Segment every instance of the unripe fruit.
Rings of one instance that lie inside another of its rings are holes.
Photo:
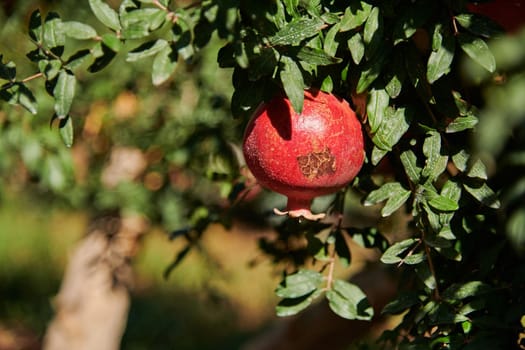
[[[330,94],[315,90],[305,91],[302,114],[295,113],[288,98],[280,95],[261,105],[255,112],[248,124],[244,136],[243,151],[247,165],[255,177],[262,186],[282,194],[288,197],[287,212],[282,212],[276,209],[275,213],[314,220],[322,218],[324,214],[313,215],[309,208],[314,197],[336,192],[352,181],[359,171],[364,161],[363,136],[360,123],[347,102]]]

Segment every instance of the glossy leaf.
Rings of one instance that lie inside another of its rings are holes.
[[[436,51],[432,51],[429,57],[427,65],[427,76],[428,82],[432,84],[444,75],[446,75],[450,71],[454,56],[455,48],[455,38],[451,35],[445,35],[442,39],[441,45]]]
[[[451,122],[447,125],[446,130],[447,133],[451,133],[460,132],[465,130],[474,128],[478,123],[478,118],[474,116],[470,115],[469,116],[459,117],[456,118]]]
[[[423,146],[423,152],[426,157],[425,167],[423,168],[422,175],[428,178],[432,181],[438,177],[446,168],[448,160],[448,156],[441,154],[441,136],[438,132],[435,131],[427,133]]]
[[[383,116],[385,111],[389,104],[389,96],[387,92],[383,89],[377,89],[373,88],[368,92],[367,112],[368,120],[370,127],[370,132],[375,133],[381,124],[383,120]]]
[[[382,122],[377,131],[372,138],[375,145],[384,150],[390,151],[394,145],[396,145],[401,138],[408,129],[412,118],[412,114],[410,110],[405,108],[401,108],[394,110],[390,107],[385,110]]]
[[[403,205],[407,201],[411,194],[409,190],[404,189],[400,189],[390,195],[381,211],[381,216],[385,217],[389,216]]]
[[[493,55],[485,41],[479,38],[466,33],[459,33],[457,37],[459,44],[462,49],[469,57],[491,73],[495,71],[496,67],[495,59]]]
[[[283,57],[282,61],[283,61],[284,66],[280,74],[281,81],[283,85],[285,91],[291,103],[293,108],[296,113],[301,113],[303,107],[304,97],[304,83],[302,73],[299,67],[295,61],[287,57]]]
[[[370,192],[363,202],[363,206],[370,206],[384,201],[389,198],[392,194],[397,193],[401,193],[406,191],[399,182],[387,182],[377,189]]]
[[[282,45],[298,45],[302,41],[315,35],[321,30],[324,25],[324,23],[321,19],[317,18],[299,18],[301,19],[294,20],[286,25],[278,32],[270,38],[270,43],[275,46]]]
[[[414,152],[410,150],[408,150],[401,153],[400,158],[404,168],[405,172],[409,178],[413,183],[418,183],[420,178],[422,169],[417,164],[417,158]]]

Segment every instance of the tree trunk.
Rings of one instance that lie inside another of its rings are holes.
[[[72,254],[64,276],[60,290],[53,303],[56,313],[48,328],[44,341],[44,350],[118,350],[125,329],[130,301],[129,289],[132,282],[132,273],[131,260],[136,254],[140,237],[147,228],[147,221],[142,217],[137,215],[119,217],[113,216],[95,220],[87,235]]]

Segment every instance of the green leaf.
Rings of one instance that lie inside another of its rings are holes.
[[[323,44],[323,48],[326,53],[330,56],[335,56],[339,45],[339,42],[335,40],[336,36],[339,32],[339,24],[334,24],[328,31],[325,36]]]
[[[464,28],[470,32],[475,35],[483,36],[489,38],[495,35],[500,34],[503,32],[501,28],[489,19],[488,18],[471,13],[463,13],[455,16],[455,20]]]
[[[30,36],[35,42],[40,43],[42,42],[42,33],[43,35],[42,26],[42,19],[40,11],[38,9],[34,11],[31,14],[29,22],[29,34]]]
[[[451,302],[457,302],[463,300],[467,298],[476,296],[490,292],[492,289],[485,283],[481,281],[470,281],[465,283],[456,283],[447,288],[442,294],[443,299],[447,300]]]
[[[411,192],[405,189],[401,189],[396,192],[392,193],[391,194],[381,211],[381,216],[385,217],[389,216],[403,205],[407,200],[410,196]]]
[[[80,66],[80,65],[84,63],[91,54],[91,51],[88,49],[82,49],[84,50],[80,50],[73,54],[67,59],[65,68],[70,69],[68,70],[73,70]]]
[[[163,83],[173,74],[176,68],[177,64],[177,54],[172,51],[171,47],[166,46],[158,53],[153,62],[152,75],[152,81],[155,86],[161,85]]]
[[[435,209],[442,211],[453,211],[458,210],[459,206],[457,202],[447,197],[436,194],[436,196],[433,196],[428,202],[429,205]]]
[[[403,165],[405,171],[410,180],[414,183],[419,183],[419,181],[422,169],[417,166],[417,158],[415,154],[412,150],[407,150],[400,154],[400,159]]]
[[[345,32],[356,28],[364,24],[368,17],[372,9],[372,5],[371,5],[364,1],[352,0],[348,5],[342,18],[340,23],[340,31]]]
[[[469,116],[459,117],[455,118],[454,120],[447,125],[446,130],[447,133],[453,133],[460,132],[465,130],[474,128],[478,123],[478,118],[472,115],[467,115]]]
[[[360,33],[356,32],[348,39],[347,44],[349,50],[352,58],[355,64],[359,64],[364,56],[365,51],[365,47],[363,39]]]
[[[55,103],[54,108],[58,118],[62,119],[66,117],[69,113],[73,99],[75,95],[75,91],[76,79],[74,75],[64,70],[62,70],[59,74],[57,82],[53,91],[53,95],[55,98]]]
[[[339,262],[344,266],[342,267],[347,267],[350,265],[351,259],[351,254],[350,249],[344,235],[343,235],[341,231],[336,231],[335,236],[335,250],[337,254]]]
[[[73,126],[72,119],[69,115],[65,117],[60,119],[59,124],[59,132],[63,141],[66,146],[67,147],[71,147],[73,143],[74,134],[73,131]]]
[[[456,202],[458,202],[461,197],[461,192],[462,192],[460,184],[456,181],[452,179],[450,179],[446,181],[441,190],[441,196],[443,196]]]
[[[17,103],[19,104],[31,113],[36,115],[37,111],[37,102],[32,92],[23,84],[17,84],[19,88],[18,89]]]
[[[56,59],[57,60],[40,60],[38,63],[39,68],[40,72],[44,74],[46,80],[51,80],[55,79],[55,78],[61,70],[62,66],[62,62],[60,60]]]
[[[383,21],[382,16],[380,12],[379,7],[374,7],[371,11],[363,29],[363,39],[365,46],[365,53],[367,58],[373,57],[377,50],[383,42]]]
[[[500,208],[500,202],[493,190],[484,182],[480,185],[476,185],[470,186],[472,185],[464,184],[465,190],[473,196],[477,200],[481,203],[491,208],[496,209]]]
[[[469,170],[467,172],[467,176],[471,178],[476,178],[486,180],[488,179],[488,176],[486,168],[482,161],[480,159],[476,159],[476,161],[471,165]]]
[[[382,122],[376,133],[373,135],[372,140],[376,146],[384,150],[391,151],[393,146],[395,146],[408,129],[412,118],[412,114],[411,109],[405,108],[399,108],[395,110],[389,106],[384,113]]]
[[[102,43],[108,47],[106,48],[108,48],[115,52],[119,52],[122,47],[122,43],[121,41],[115,34],[111,33],[107,33],[102,35]]]
[[[384,184],[379,188],[370,192],[363,202],[363,206],[371,206],[386,200],[394,193],[402,193],[406,191],[399,182],[389,182]]]
[[[284,66],[281,70],[280,75],[281,81],[286,94],[290,101],[295,112],[300,114],[302,111],[304,99],[304,83],[302,73],[299,67],[295,61],[288,57],[285,56],[281,59]]]
[[[111,62],[116,55],[116,52],[103,43],[100,43],[101,53],[100,55],[96,57],[95,61],[89,66],[88,71],[92,73],[95,73],[101,70],[111,63]]]
[[[427,133],[428,136],[425,139],[423,146],[423,152],[426,157],[425,167],[424,167],[422,172],[422,176],[427,177],[431,181],[435,180],[437,177],[445,171],[448,160],[448,156],[444,155],[441,155],[441,135],[436,131],[432,131]]]
[[[7,81],[12,81],[16,79],[16,65],[14,62],[10,61],[6,63],[3,63],[2,56],[0,53],[0,79],[9,80]]]
[[[283,299],[276,307],[276,315],[280,317],[292,316],[298,313],[308,307],[312,302],[315,299],[321,294],[321,290],[316,290],[310,294],[297,298],[289,299],[291,298]]]
[[[163,39],[159,39],[155,40],[149,41],[143,44],[129,52],[126,59],[127,62],[132,62],[151,56],[156,54],[168,46],[168,42]]]
[[[451,156],[453,162],[457,169],[461,171],[462,172],[466,171],[468,166],[468,161],[470,157],[470,155],[463,149]]]
[[[304,296],[316,290],[323,281],[323,275],[316,271],[302,269],[297,272],[291,275],[286,276],[284,283],[277,288],[275,292],[277,296],[284,298],[288,298],[292,299]]]
[[[80,22],[74,21],[68,21],[62,23],[63,30],[66,36],[76,39],[81,40],[93,39],[98,35],[95,29],[89,25]]]
[[[331,76],[329,75],[327,75],[323,81],[320,88],[322,91],[330,93],[333,89],[333,80]]]
[[[387,51],[382,51],[363,66],[363,69],[361,70],[359,79],[357,85],[356,90],[357,94],[365,92],[372,83],[379,77],[387,56]]]
[[[53,12],[49,12],[46,17],[44,22],[43,29],[43,42],[46,47],[50,48],[54,48],[64,46],[66,38],[64,29],[63,28],[61,20],[59,17],[59,15]]]
[[[371,88],[368,95],[367,110],[368,120],[370,127],[370,132],[375,133],[381,124],[383,120],[383,116],[385,111],[389,104],[389,94],[383,89]]]
[[[335,280],[331,289],[326,294],[326,298],[328,299],[330,308],[338,315],[346,319],[355,320],[371,320],[373,316],[373,309],[368,302],[366,296],[359,287],[346,281],[340,280]]]
[[[399,256],[413,246],[417,241],[417,240],[413,238],[409,238],[399,242],[397,242],[390,246],[383,254],[380,259],[382,263],[389,264],[393,264],[401,262],[403,259]]]
[[[441,45],[436,51],[432,51],[429,57],[427,65],[427,77],[428,81],[432,84],[444,75],[448,74],[451,68],[451,65],[453,61],[455,48],[455,39],[451,34],[443,36]]]
[[[382,149],[375,145],[374,146],[372,150],[371,161],[374,166],[379,164],[379,163],[383,158],[389,151],[385,150]]]
[[[290,22],[286,25],[273,36],[270,39],[270,43],[275,46],[280,45],[297,45],[304,40],[317,34],[323,27],[325,25],[321,18],[305,18],[295,19]]]
[[[471,35],[466,33],[458,33],[457,38],[459,44],[462,49],[469,57],[480,65],[488,71],[492,73],[496,70],[496,64],[495,59],[486,42],[482,39]]]
[[[106,26],[115,31],[121,30],[121,26],[117,12],[113,9],[106,3],[102,0],[89,0],[89,4],[96,18]]]
[[[341,58],[334,57],[328,54],[324,51],[320,49],[304,46],[297,52],[296,57],[302,61],[315,65],[330,65],[342,62]],[[275,57],[274,53],[271,53],[272,62]]]

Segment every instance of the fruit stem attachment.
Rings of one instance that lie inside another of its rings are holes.
[[[312,199],[296,198],[292,198],[288,197],[287,206],[286,211],[282,211],[274,207],[274,213],[282,216],[287,215],[293,218],[297,218],[304,217],[305,219],[315,221],[323,219],[326,215],[324,214],[326,213],[314,214],[309,209],[311,205]]]

